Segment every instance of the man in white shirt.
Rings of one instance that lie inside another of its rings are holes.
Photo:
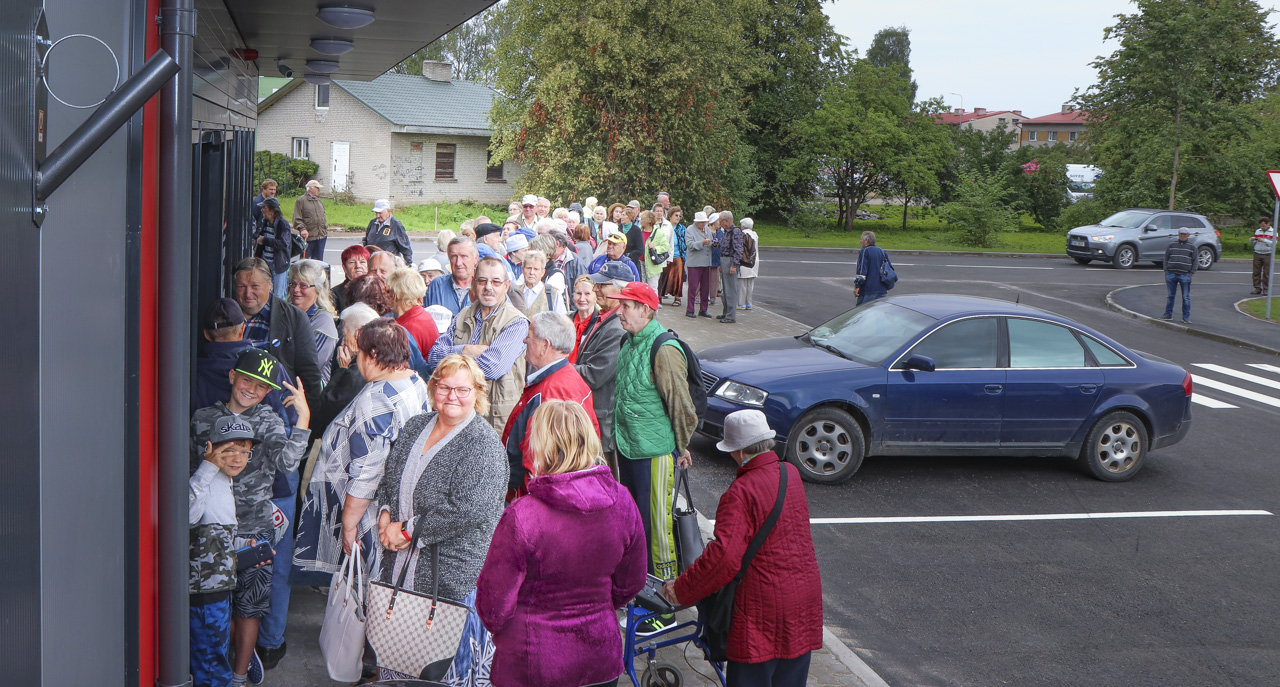
[[[535,314],[549,311],[567,315],[568,311],[565,295],[566,290],[563,272],[554,273],[545,283],[541,280],[546,271],[547,256],[542,250],[527,250],[524,259],[523,275],[518,287],[526,305],[526,313],[531,317]]]

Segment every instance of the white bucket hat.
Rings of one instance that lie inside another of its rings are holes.
[[[697,211],[694,216],[693,220],[695,223],[700,222],[707,222],[708,218],[706,213],[702,211]]]
[[[727,453],[741,450],[761,441],[776,438],[776,432],[769,427],[766,416],[761,411],[752,409],[736,411],[726,416],[724,424],[724,439],[716,444],[716,448]]]

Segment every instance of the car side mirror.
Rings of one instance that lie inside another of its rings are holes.
[[[905,362],[901,368],[905,370],[916,370],[930,372],[935,371],[935,362],[928,356],[918,355],[911,355]]]
[[[1154,232],[1158,229],[1156,225],[1149,225],[1144,228],[1144,233],[1149,233]]]

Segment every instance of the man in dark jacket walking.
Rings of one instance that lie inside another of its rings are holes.
[[[1190,324],[1190,312],[1191,308],[1190,291],[1192,278],[1198,267],[1196,246],[1189,241],[1190,231],[1184,228],[1179,230],[1178,241],[1170,244],[1166,249],[1164,259],[1164,270],[1167,289],[1167,301],[1165,310],[1160,320],[1172,320],[1175,295],[1180,284],[1182,291],[1182,319],[1185,324]]]
[[[873,231],[864,231],[861,236],[861,248],[856,266],[855,286],[856,306],[887,296],[888,287],[881,281],[881,268],[888,259],[884,250],[876,246],[876,237]]]
[[[362,242],[364,246],[376,246],[389,253],[402,255],[406,265],[412,265],[412,249],[406,229],[401,222],[392,215],[392,207],[387,199],[378,199],[373,206],[375,217],[369,224]]]
[[[236,265],[233,276],[234,297],[247,319],[244,338],[255,346],[269,353],[283,365],[289,378],[301,377],[308,403],[313,405],[317,403],[322,385],[320,368],[317,361],[314,331],[306,314],[292,304],[271,295],[270,268],[263,259],[250,257],[241,261]]]

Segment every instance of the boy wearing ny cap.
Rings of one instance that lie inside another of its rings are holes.
[[[217,420],[225,415],[234,415],[248,422],[258,443],[253,447],[248,464],[233,487],[239,538],[246,540],[274,540],[272,486],[276,472],[289,473],[297,468],[309,439],[310,410],[300,378],[295,386],[283,381],[290,394],[283,403],[295,411],[298,418],[291,433],[286,435],[284,423],[274,411],[262,403],[269,392],[280,387],[275,380],[280,362],[265,352],[254,348],[242,353],[229,373],[231,392],[228,399],[194,411],[191,422],[191,467],[193,474],[203,461]],[[232,632],[235,657],[233,683],[241,685],[249,673],[256,684],[261,682],[262,668],[254,649],[258,637],[259,621],[270,613],[271,599],[272,565],[249,569],[238,575],[232,597]]]
[[[375,215],[368,225],[362,242],[363,246],[376,246],[387,252],[401,255],[406,265],[413,265],[412,248],[405,227],[393,214],[391,205],[387,199],[378,199],[372,209]]]
[[[228,653],[231,623],[231,593],[235,586],[236,552],[238,543],[233,481],[246,467],[255,439],[252,426],[245,420],[234,415],[224,415],[214,421],[203,460],[189,479],[190,570],[189,577],[189,601],[190,667],[193,684],[199,687],[225,686],[233,681]]]

